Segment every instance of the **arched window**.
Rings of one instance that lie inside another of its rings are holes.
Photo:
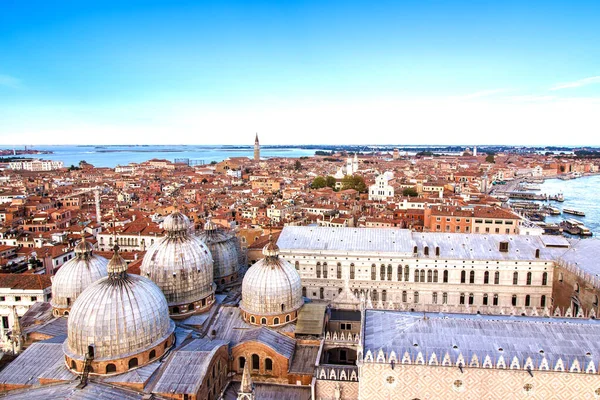
[[[544,295],[542,295],[540,299],[540,307],[545,307],[546,305],[546,296]]]
[[[498,306],[499,299],[498,294],[494,294],[493,299],[493,304],[494,306]]]
[[[328,278],[328,268],[327,263],[323,263],[323,278],[326,279]]]
[[[238,361],[239,365],[239,370],[240,372],[243,371],[245,364],[245,358],[243,357],[239,357]]]
[[[376,289],[373,289],[371,293],[372,295],[372,301],[378,301],[378,293]]]
[[[150,351],[149,355],[149,359],[151,360],[155,358],[156,356],[156,352],[154,349]]]
[[[402,302],[406,303],[407,301],[407,291],[403,291],[402,294]]]
[[[263,317],[262,319],[261,317],[261,325],[266,325],[267,323],[267,319]]]
[[[258,355],[257,354],[253,354],[251,357],[252,361],[252,369],[255,370],[259,370],[260,366],[260,359]]]
[[[542,285],[547,285],[547,283],[548,273],[546,272],[545,271],[542,275]]]
[[[448,294],[447,292],[443,292],[443,295],[442,304],[447,304],[448,300]]]
[[[278,325],[280,323],[280,319],[277,317],[275,317],[273,321],[273,322],[274,325]]]
[[[425,282],[425,270],[420,270],[420,282]]]
[[[414,255],[416,255],[418,252],[418,248],[419,247],[415,246],[414,245],[413,250]]]
[[[397,268],[397,279],[398,281],[402,281],[402,266],[399,265]]]
[[[295,264],[295,269],[298,270],[299,270],[299,261],[296,261]]]
[[[419,303],[419,292],[414,292],[414,303],[417,304]]]
[[[469,305],[473,305],[474,303],[474,295],[475,294],[471,293],[469,295]]]
[[[444,270],[443,273],[443,283],[448,283],[449,278],[448,275],[449,275],[448,270]]]
[[[290,320],[290,315],[288,315],[290,314],[286,315],[285,320],[287,322],[291,321]]]
[[[466,271],[462,270],[464,271],[461,271],[461,281],[459,282],[463,283],[466,283]]]
[[[469,283],[472,284],[476,283],[475,282],[475,271],[471,270],[473,271],[470,271],[469,279]]]
[[[440,256],[440,247],[438,246],[436,246],[435,250],[435,254],[436,256]]]
[[[382,301],[385,302],[387,301],[387,292],[388,291],[384,290],[382,292]]]
[[[376,280],[376,268],[375,264],[372,264],[371,269],[371,280]]]
[[[536,249],[535,254],[535,258],[540,258],[540,249]]]
[[[138,366],[138,360],[135,356],[134,358],[130,359],[128,363],[129,370],[130,369]]]
[[[433,292],[432,295],[432,304],[437,304],[438,298],[438,294],[437,292]]]
[[[390,281],[392,280],[392,265],[388,265],[387,270],[387,280]]]
[[[250,316],[252,317],[250,319],[251,323],[255,323],[256,321],[254,316]]]
[[[517,295],[513,295],[512,298],[512,306],[517,306]]]
[[[265,361],[265,369],[267,372],[271,372],[273,369],[273,362],[270,358],[266,358]]]
[[[427,256],[429,255],[429,248],[430,247],[426,246],[424,248],[424,255]]]
[[[285,304],[282,303],[281,306],[281,311],[284,312],[285,310]]]
[[[432,270],[428,270],[427,273],[427,282],[431,283],[433,280],[433,275]]]
[[[525,298],[525,306],[528,307],[530,306],[530,295],[526,295]]]
[[[419,282],[419,271],[417,268],[414,272],[414,282]]]
[[[385,280],[385,274],[386,270],[385,265],[381,265],[380,268],[380,280]]]
[[[484,282],[482,283],[487,284],[489,283],[489,271],[485,271],[484,274]]]
[[[526,276],[526,285],[531,285],[532,281],[532,273],[530,272],[528,272]]]
[[[71,360],[71,368],[72,370],[76,370],[77,368],[76,362],[73,360]]]
[[[324,288],[320,288],[320,299],[324,299]]]
[[[438,271],[436,270],[434,270],[433,275],[433,282],[436,283],[438,282]]]
[[[352,263],[350,266],[350,279],[355,279],[355,265]]]
[[[116,372],[116,365],[112,363],[110,363],[106,365],[106,372],[107,374]]]
[[[337,279],[341,279],[342,277],[342,268],[341,263],[337,263],[337,273],[336,275]]]
[[[518,272],[514,272],[513,275],[513,285],[517,285],[518,283]]]
[[[496,271],[494,277],[494,284],[499,284],[500,276],[500,272],[498,271]]]
[[[483,295],[483,300],[482,304],[484,305],[488,305],[488,295],[486,294]]]
[[[404,271],[404,280],[408,282],[409,280],[409,266],[407,266],[409,265],[405,266]]]
[[[321,263],[319,262],[317,262],[316,267],[316,277],[319,278],[321,277]]]
[[[465,303],[465,295],[464,293],[460,293],[459,303],[460,305],[464,305]]]

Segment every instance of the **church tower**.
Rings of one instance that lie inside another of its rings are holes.
[[[256,132],[256,134],[254,146],[254,159],[255,161],[259,161],[260,159],[260,146],[258,136]]]

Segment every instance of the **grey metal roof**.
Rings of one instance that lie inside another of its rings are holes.
[[[319,346],[313,345],[297,345],[296,348],[293,359],[291,360],[289,370],[290,373],[308,374],[313,374],[315,367],[319,350]]]
[[[207,372],[207,369],[217,350],[221,347],[227,345],[227,342],[216,340],[198,339],[191,342],[175,352],[168,358],[166,367],[162,371],[158,380],[152,391],[156,393],[165,393],[192,394],[197,393]]]
[[[296,330],[295,329],[296,336],[301,334],[319,336],[323,333],[325,318],[325,312],[327,308],[327,304],[319,303],[306,303],[301,309],[298,315]]]
[[[596,277],[600,277],[600,263],[597,261],[600,260],[600,239],[594,238],[586,238],[588,239],[571,240],[571,248],[567,250],[563,248],[563,252],[559,259],[559,260],[576,266],[580,269],[589,274]]]
[[[360,322],[361,320],[361,315],[360,311],[348,310],[342,310],[332,309],[331,311],[331,315],[330,319],[331,321],[335,320],[346,321],[356,321]]]
[[[432,258],[470,260],[535,260],[536,249],[540,250],[540,260],[554,260],[565,252],[565,248],[546,247],[541,236],[488,234],[436,233],[428,232],[424,233],[414,232],[405,229],[389,228],[344,228],[285,226],[277,242],[282,254],[293,250],[313,252],[323,251],[329,254],[349,254],[366,253],[414,258]],[[508,242],[508,252],[499,251],[500,242]],[[440,247],[440,255],[435,257],[435,246]],[[429,247],[429,256],[424,255],[425,246]],[[417,256],[412,252],[415,245],[418,249]]]
[[[60,363],[64,363],[63,343],[65,339],[63,336],[62,340],[58,337],[47,341],[36,342],[31,345],[12,362],[5,367],[0,373],[0,383],[18,385],[35,385],[39,384],[38,377],[48,370],[55,367]]]
[[[67,317],[59,317],[59,318],[55,318],[41,325],[31,325],[24,329],[27,334],[38,333],[50,336],[67,336]]]
[[[309,386],[283,385],[259,383],[255,382],[254,384],[255,398],[262,400],[279,400],[283,399],[288,400],[307,400],[311,399],[311,391]],[[237,398],[240,385],[240,382],[231,382],[227,387],[224,393],[223,400],[236,400]]]
[[[244,332],[241,338],[241,342],[256,341],[265,345],[287,358],[290,359],[294,351],[296,341],[284,335],[265,327],[261,327]]]
[[[91,382],[82,389],[77,388],[79,381],[50,385],[29,389],[10,391],[0,398],[10,400],[29,400],[33,399],[56,400],[135,400],[142,399],[144,394],[127,389]]]
[[[364,332],[364,355],[370,350],[375,358],[381,348],[388,356],[393,349],[399,361],[406,351],[413,357],[419,352],[428,357],[435,352],[440,362],[445,354],[449,353],[454,363],[461,353],[468,364],[473,354],[477,355],[481,362],[488,354],[494,363],[502,354],[508,366],[515,355],[522,365],[529,356],[536,367],[544,356],[553,368],[557,359],[562,358],[566,369],[577,358],[583,370],[591,360],[597,365],[600,358],[600,321],[579,319],[458,314],[415,313],[395,311],[367,310],[365,315]]]

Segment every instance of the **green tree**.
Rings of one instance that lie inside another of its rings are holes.
[[[416,189],[411,187],[412,188],[406,188],[402,191],[402,195],[404,196],[413,197],[417,197],[418,195],[418,193]]]
[[[367,189],[366,183],[362,177],[357,175],[350,176],[345,176],[342,181],[342,190],[350,189],[354,189],[361,193],[366,193]]]
[[[298,160],[296,160],[294,164],[294,168],[297,172],[298,171],[302,169],[302,165],[300,161]]]
[[[318,189],[323,188],[326,186],[326,182],[325,178],[319,176],[315,178],[312,183],[311,186],[312,189]]]
[[[493,154],[488,154],[485,160],[486,162],[491,163],[495,163],[495,159]]]
[[[332,176],[329,175],[325,177],[326,186],[333,188],[335,187],[336,179]]]

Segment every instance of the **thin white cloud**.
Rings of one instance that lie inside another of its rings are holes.
[[[549,89],[552,91],[560,90],[565,89],[574,88],[586,86],[591,84],[600,83],[600,76],[593,76],[595,77],[590,77],[571,82],[559,84],[552,87]]]
[[[491,90],[485,90],[472,93],[460,96],[457,96],[453,98],[455,99],[462,100],[473,99],[492,96],[496,94],[504,93],[510,90],[508,89],[493,89]]]
[[[21,84],[21,81],[17,78],[7,75],[0,74],[0,86],[3,86],[11,88],[19,88]]]

